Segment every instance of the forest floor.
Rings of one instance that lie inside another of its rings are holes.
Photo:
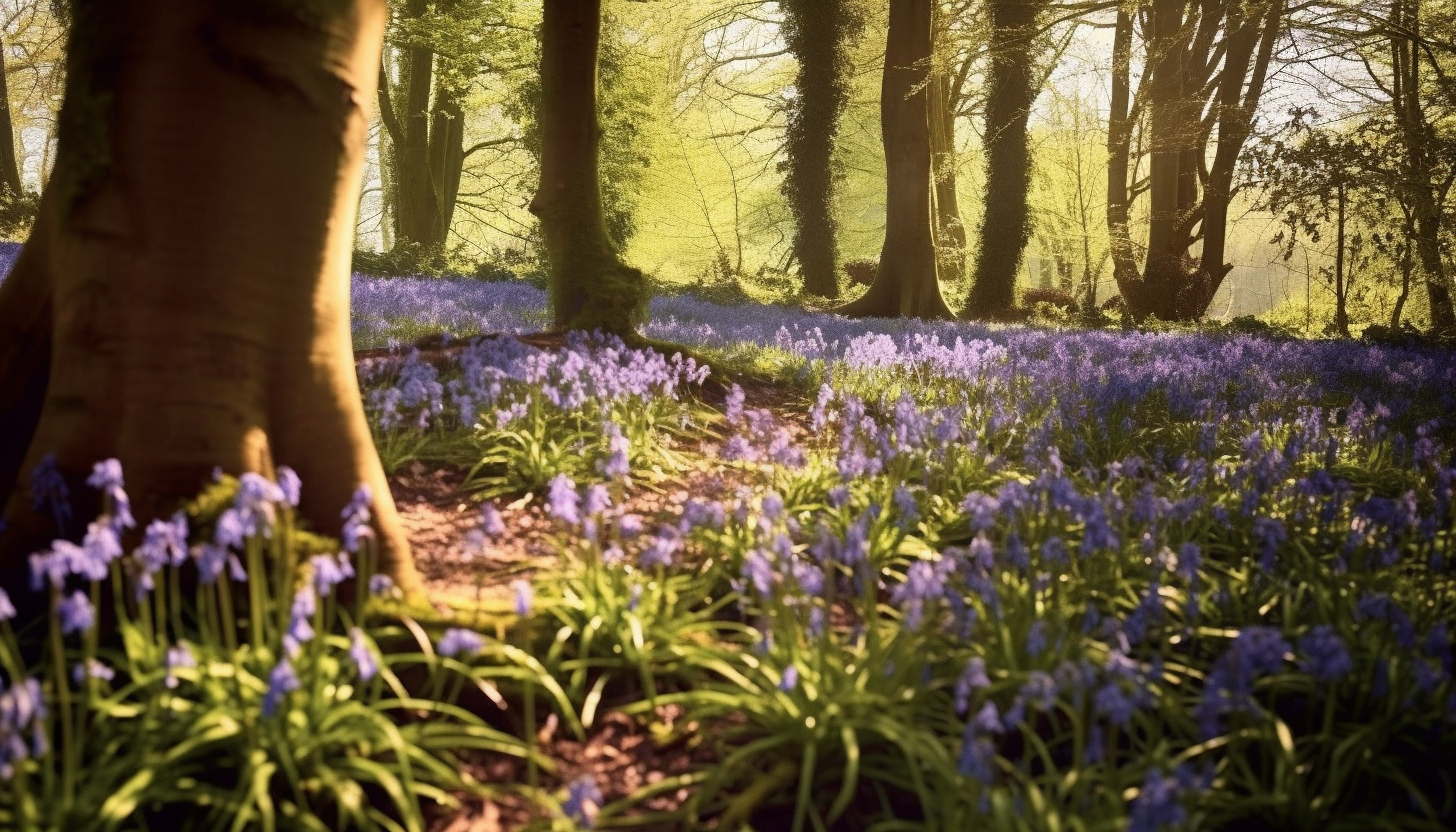
[[[511,609],[513,602],[512,582],[559,566],[553,524],[539,495],[529,494],[497,501],[505,532],[474,557],[462,544],[468,531],[478,523],[480,504],[466,489],[467,469],[412,461],[388,480],[430,602],[438,612],[470,626],[483,610]],[[607,711],[580,743],[548,718],[536,735],[541,750],[556,763],[555,774],[541,776],[541,787],[555,789],[583,775],[593,775],[608,803],[711,762],[711,752],[693,725],[675,726],[682,709],[666,705],[658,709],[652,730],[620,711]],[[643,517],[645,529],[677,522],[688,499],[729,499],[737,489],[755,486],[752,472],[719,464],[722,439],[708,436],[689,448],[680,448],[695,464],[656,483],[634,479],[621,503],[624,511]],[[809,402],[799,390],[745,374],[724,378],[716,375],[700,392],[704,402],[721,410],[729,384],[737,383],[745,392],[745,409],[768,409],[800,444],[810,431]],[[506,795],[497,801],[466,800],[460,808],[440,813],[431,824],[431,832],[510,832],[546,818],[526,797]],[[525,783],[528,775],[523,761],[480,753],[467,758],[471,775],[481,782],[500,784]],[[476,336],[444,345],[431,338],[416,343],[424,359],[444,364]],[[638,812],[676,812],[689,795],[686,789],[666,792],[639,805]],[[544,349],[559,349],[564,342],[559,335],[517,335],[519,340]],[[359,352],[358,359],[376,359],[401,354],[381,349]]]

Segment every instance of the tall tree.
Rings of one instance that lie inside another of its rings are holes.
[[[415,250],[420,257],[438,256],[446,246],[455,209],[466,152],[464,144],[464,114],[460,102],[469,71],[474,69],[470,54],[453,60],[439,48],[441,40],[450,39],[455,18],[470,19],[475,6],[459,11],[456,0],[407,0],[389,30],[391,43],[397,47],[396,70],[399,80],[393,83],[387,59],[380,60],[379,112],[388,137],[381,163],[388,166],[389,200],[394,246]]]
[[[835,139],[850,92],[850,45],[864,27],[864,14],[857,0],[781,0],[784,41],[798,61],[794,98],[789,107],[786,131],[783,191],[796,221],[792,249],[797,260],[806,293],[832,299],[839,296],[837,273],[837,225],[834,214],[836,176],[833,164]]]
[[[1039,91],[1035,80],[1033,40],[1037,32],[1037,18],[1045,5],[1044,0],[988,0],[990,27],[989,64],[984,139],[986,155],[985,205],[972,286],[962,316],[970,318],[995,318],[1005,316],[1015,304],[1015,280],[1031,230],[1028,200],[1031,178],[1031,161],[1027,128],[1031,107]]]
[[[890,0],[886,55],[881,90],[881,130],[886,162],[886,232],[876,277],[864,295],[836,310],[850,317],[911,317],[948,319],[954,317],[941,292],[933,231],[934,192],[932,187],[929,78],[934,32],[934,0]]]
[[[1129,227],[1129,208],[1134,195],[1128,183],[1133,125],[1137,122],[1138,113],[1131,96],[1131,70],[1134,27],[1132,15],[1124,2],[1117,10],[1112,53],[1111,88],[1107,142],[1108,151],[1106,212],[1110,251],[1116,283],[1121,287],[1125,298],[1133,296],[1141,297],[1142,279],[1136,260],[1136,254]]]
[[[624,264],[604,222],[599,156],[600,146],[597,72],[601,30],[601,0],[545,0],[541,41],[541,100],[539,110],[541,141],[541,179],[529,209],[540,219],[542,236],[550,266],[550,294],[557,328],[596,329],[630,335],[645,314],[646,285],[642,271]]]
[[[25,580],[25,555],[48,544],[56,530],[32,508],[21,477],[50,452],[71,484],[79,519],[97,507],[80,483],[95,461],[113,456],[122,462],[137,517],[167,516],[208,481],[212,468],[273,474],[275,463],[291,465],[304,480],[302,516],[325,534],[338,529],[339,511],[360,483],[371,486],[383,568],[409,592],[420,585],[363,412],[352,356],[349,317],[349,264],[368,124],[365,108],[374,96],[386,10],[384,0],[347,0],[302,4],[281,0],[137,0],[127,3],[72,0],[66,87],[56,164],[36,227],[11,276],[0,287],[0,499],[8,529],[0,539],[0,584],[13,588]]]
[[[4,58],[7,51],[3,42],[0,42],[0,199],[7,194],[14,196],[19,195],[22,191],[21,179],[14,138],[14,131],[7,71]]]

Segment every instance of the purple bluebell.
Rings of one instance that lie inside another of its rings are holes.
[[[179,681],[175,673],[177,669],[193,668],[197,666],[196,658],[191,649],[184,641],[169,647],[164,660],[165,671],[164,684],[168,689],[174,689],[178,686]]]
[[[1136,797],[1131,803],[1127,832],[1157,832],[1178,828],[1187,821],[1187,813],[1182,804],[1179,784],[1176,778],[1155,769],[1148,773]]]
[[[270,717],[276,713],[288,694],[301,688],[301,682],[290,660],[286,657],[280,659],[269,674],[268,686],[261,707],[261,712],[264,717]]]
[[[528,617],[531,613],[533,602],[533,591],[531,583],[524,579],[517,579],[512,581],[510,586],[514,597],[514,612],[521,617]]]
[[[1347,675],[1354,669],[1353,661],[1343,640],[1330,625],[1318,625],[1300,637],[1298,643],[1301,668],[1320,682],[1335,682]]]
[[[494,503],[488,502],[482,506],[479,526],[482,532],[491,539],[497,539],[505,533],[506,529],[502,518]]]
[[[72,678],[76,685],[83,685],[87,679],[96,679],[102,681],[111,681],[115,676],[115,670],[93,657],[77,663],[72,667]]]
[[[350,644],[349,653],[361,680],[367,682],[376,676],[379,670],[378,662],[369,646],[362,630],[353,626],[350,630]]]
[[[580,829],[590,830],[595,828],[596,818],[605,800],[594,777],[589,774],[584,774],[572,781],[568,786],[567,798],[561,804],[562,810],[566,817]]]
[[[580,498],[575,485],[571,478],[564,474],[557,474],[548,485],[548,514],[568,526],[577,526],[580,522]]]
[[[1045,650],[1047,645],[1045,621],[1039,619],[1030,626],[1026,637],[1025,648],[1029,657],[1033,659],[1038,658]]]
[[[1049,673],[1039,670],[1034,670],[1029,673],[1017,697],[1023,699],[1035,709],[1042,711],[1050,710],[1055,703],[1058,692],[1058,686],[1055,680]]]
[[[484,646],[484,639],[478,634],[469,630],[458,628],[449,628],[442,635],[437,645],[437,649],[440,654],[449,657],[456,658],[472,656],[480,651]]]
[[[988,738],[976,735],[973,723],[968,723],[958,763],[958,771],[961,776],[972,777],[984,785],[990,785],[994,779],[995,744]]]
[[[665,568],[671,566],[682,545],[681,533],[674,527],[662,524],[639,553],[639,564],[645,569]]]
[[[12,602],[7,592],[2,588],[0,588],[0,621],[8,621],[13,619],[17,615],[17,611]]]
[[[60,600],[57,609],[61,622],[61,628],[63,635],[87,631],[94,627],[96,620],[96,611],[86,594],[78,590]]]
[[[69,490],[64,477],[56,467],[56,458],[54,453],[48,453],[42,457],[29,475],[29,488],[33,498],[33,510],[40,511],[48,507],[59,529],[63,529],[66,520],[70,519],[72,512],[69,500]]]
[[[782,674],[778,689],[785,692],[793,690],[798,686],[799,672],[795,664],[789,664],[785,668]]]
[[[313,572],[314,588],[319,597],[329,597],[334,587],[353,577],[355,573],[346,552],[340,552],[335,556],[319,555],[311,557],[309,562]]]
[[[292,507],[298,507],[301,497],[301,481],[298,475],[290,466],[279,466],[277,470],[277,483],[285,502]]]
[[[395,587],[394,581],[388,575],[381,573],[376,573],[369,578],[369,590],[372,596],[388,596]]]

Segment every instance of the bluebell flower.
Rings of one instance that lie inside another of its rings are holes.
[[[343,544],[346,551],[357,554],[361,540],[374,537],[373,529],[368,525],[371,518],[370,506],[373,500],[371,488],[366,484],[361,484],[354,492],[349,503],[341,512],[341,517],[344,521],[342,529]]]
[[[7,592],[2,588],[0,588],[0,621],[7,621],[11,620],[17,615],[17,611],[14,606]]]
[[[166,565],[179,566],[186,561],[187,553],[187,539],[188,531],[185,513],[177,512],[170,521],[153,520],[145,529],[142,543],[134,553],[138,562],[144,569],[139,581],[139,597],[143,589],[148,591],[153,588],[152,576]]]
[[[744,559],[742,570],[743,577],[754,589],[761,596],[768,596],[771,590],[774,574],[773,566],[766,553],[760,549],[754,549],[747,553]]]
[[[1004,729],[998,708],[993,701],[988,700],[982,707],[971,721],[978,735],[998,735],[1004,733]]]
[[[1302,636],[1298,642],[1301,668],[1320,682],[1334,682],[1340,680],[1354,669],[1354,663],[1342,638],[1328,625],[1318,625]]]
[[[969,698],[974,692],[989,687],[991,683],[987,674],[985,660],[980,657],[972,657],[958,678],[955,688],[955,706],[957,715],[964,715],[968,709]]]
[[[967,513],[971,530],[975,532],[982,532],[988,530],[994,525],[996,515],[1000,508],[1000,501],[995,497],[980,491],[973,491],[966,496],[962,503],[963,510]]]
[[[464,656],[471,656],[479,652],[484,647],[484,639],[478,634],[469,630],[458,628],[450,628],[444,632],[437,645],[437,649],[440,654],[449,657],[458,658]]]
[[[175,673],[176,669],[189,668],[195,668],[197,664],[196,659],[189,646],[184,642],[179,642],[169,648],[164,659],[165,673],[164,684],[169,689],[175,689],[178,685],[179,681]]]
[[[608,440],[608,453],[606,458],[598,462],[599,472],[609,480],[620,480],[629,477],[631,472],[630,461],[630,442],[622,433],[619,427],[613,423],[608,423],[605,429],[605,435]]]
[[[665,568],[672,565],[675,556],[682,546],[681,535],[675,528],[662,524],[639,554],[639,563],[644,569],[659,568]]]
[[[98,522],[93,522],[88,525],[82,548],[84,555],[71,565],[72,572],[94,582],[105,580],[108,574],[110,565],[114,560],[122,555],[122,547],[115,527],[109,524]]]
[[[93,657],[88,659],[84,662],[77,662],[72,669],[72,679],[78,686],[84,684],[85,680],[89,678],[105,681],[111,681],[115,675],[115,671],[107,665]]]
[[[1094,724],[1089,730],[1086,744],[1083,751],[1083,765],[1094,765],[1103,761],[1105,757],[1105,734],[1101,726]]]
[[[1044,541],[1041,547],[1041,554],[1047,565],[1056,566],[1065,564],[1068,560],[1068,553],[1064,542],[1059,536],[1051,536]]]
[[[261,712],[264,717],[270,717],[277,712],[279,706],[288,694],[301,688],[301,682],[289,659],[285,657],[279,660],[270,673],[268,687],[261,706]]]
[[[994,776],[995,746],[991,740],[985,737],[975,735],[973,724],[968,724],[958,763],[958,771],[961,776],[972,777],[984,785],[991,785]]]
[[[1127,832],[1158,832],[1179,827],[1187,821],[1187,813],[1181,802],[1179,783],[1175,778],[1155,769],[1148,773],[1136,798],[1132,801]]]
[[[610,495],[606,487],[598,483],[593,483],[586,488],[583,510],[588,517],[599,515],[606,511],[611,505]]]
[[[54,453],[48,453],[42,457],[29,476],[29,486],[33,499],[33,510],[41,511],[48,507],[56,521],[58,529],[63,529],[65,521],[73,515],[69,501],[69,491],[64,477],[56,467],[56,458]]]
[[[490,538],[496,539],[505,533],[506,529],[500,513],[492,502],[487,502],[482,506],[479,526],[482,532]]]
[[[394,582],[388,575],[381,573],[376,573],[369,578],[369,590],[372,595],[377,596],[384,596],[390,593],[395,587]]]
[[[281,487],[254,472],[246,472],[240,476],[238,489],[232,510],[237,513],[246,536],[270,537],[276,521],[276,505],[285,503],[287,495]]]
[[[564,474],[557,474],[548,484],[548,514],[569,526],[579,525],[581,517],[579,512],[580,498],[573,480]]]
[[[604,801],[603,796],[593,776],[585,773],[571,782],[568,786],[567,798],[561,805],[565,816],[580,828],[589,830],[595,828],[595,820]]]
[[[511,582],[511,587],[514,597],[514,609],[517,616],[526,617],[530,615],[533,603],[533,592],[531,583],[523,579],[516,579]]]
[[[369,646],[362,630],[353,626],[350,630],[350,645],[349,652],[361,680],[367,682],[376,676],[379,670],[378,662]]]
[[[761,512],[762,516],[771,522],[780,518],[784,512],[785,506],[782,498],[776,491],[770,490],[765,493],[761,499]]]
[[[301,480],[295,471],[287,466],[279,466],[277,470],[277,483],[287,504],[293,507],[298,507],[301,497]]]
[[[1097,714],[1107,718],[1115,724],[1124,728],[1128,725],[1135,710],[1134,704],[1121,687],[1114,681],[1109,680],[1098,689],[1093,699],[1094,708]]]
[[[1020,691],[1018,698],[1023,698],[1034,708],[1041,711],[1050,710],[1055,703],[1058,690],[1058,686],[1054,678],[1045,671],[1035,670],[1030,672]]]
[[[742,388],[736,382],[730,388],[725,399],[725,409],[724,414],[728,425],[736,427],[743,418],[744,405],[746,397]]]
[[[799,677],[799,673],[795,664],[789,664],[784,669],[778,689],[785,692],[794,690],[797,686]]]
[[[1046,626],[1043,620],[1038,619],[1031,626],[1026,637],[1025,648],[1029,656],[1034,659],[1040,656],[1046,650]]]
[[[80,591],[75,591],[70,596],[63,598],[59,601],[57,611],[61,620],[61,627],[63,635],[87,631],[94,627],[96,619],[95,610],[86,594]]]
[[[348,579],[354,577],[355,573],[346,553],[340,552],[336,556],[318,555],[310,558],[310,564],[312,568],[315,592],[321,597],[329,597],[334,587]]]
[[[843,485],[839,485],[831,488],[827,493],[827,501],[831,508],[840,508],[847,504],[849,499],[849,491],[847,487]]]

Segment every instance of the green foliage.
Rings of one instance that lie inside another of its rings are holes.
[[[18,730],[16,718],[32,723],[19,755],[9,746],[0,799],[0,827],[37,830],[423,830],[422,799],[455,805],[455,794],[494,794],[464,773],[456,755],[472,747],[524,758],[533,755],[528,746],[452,703],[462,683],[490,673],[437,657],[427,640],[419,653],[383,652],[380,647],[397,642],[400,628],[370,625],[363,619],[364,579],[372,575],[370,540],[361,551],[359,587],[352,606],[343,605],[319,569],[348,563],[332,553],[305,560],[292,508],[281,493],[255,503],[238,496],[224,509],[225,492],[238,492],[238,482],[225,479],[197,499],[194,520],[215,513],[255,512],[262,526],[244,539],[242,552],[194,550],[193,558],[213,565],[183,581],[186,539],[180,541],[183,558],[168,566],[165,550],[133,553],[110,561],[107,579],[83,581],[79,592],[63,587],[64,566],[45,588],[52,602],[42,646],[17,641],[8,623],[0,623],[0,664],[10,697],[29,688],[43,698],[6,717],[8,731]],[[75,616],[81,597],[95,610],[105,600],[114,616],[104,634]],[[429,694],[412,693],[400,678],[406,669],[425,669]],[[120,528],[113,495],[98,528]],[[24,664],[30,655],[42,656],[38,667]],[[145,574],[156,588],[139,582]]]

